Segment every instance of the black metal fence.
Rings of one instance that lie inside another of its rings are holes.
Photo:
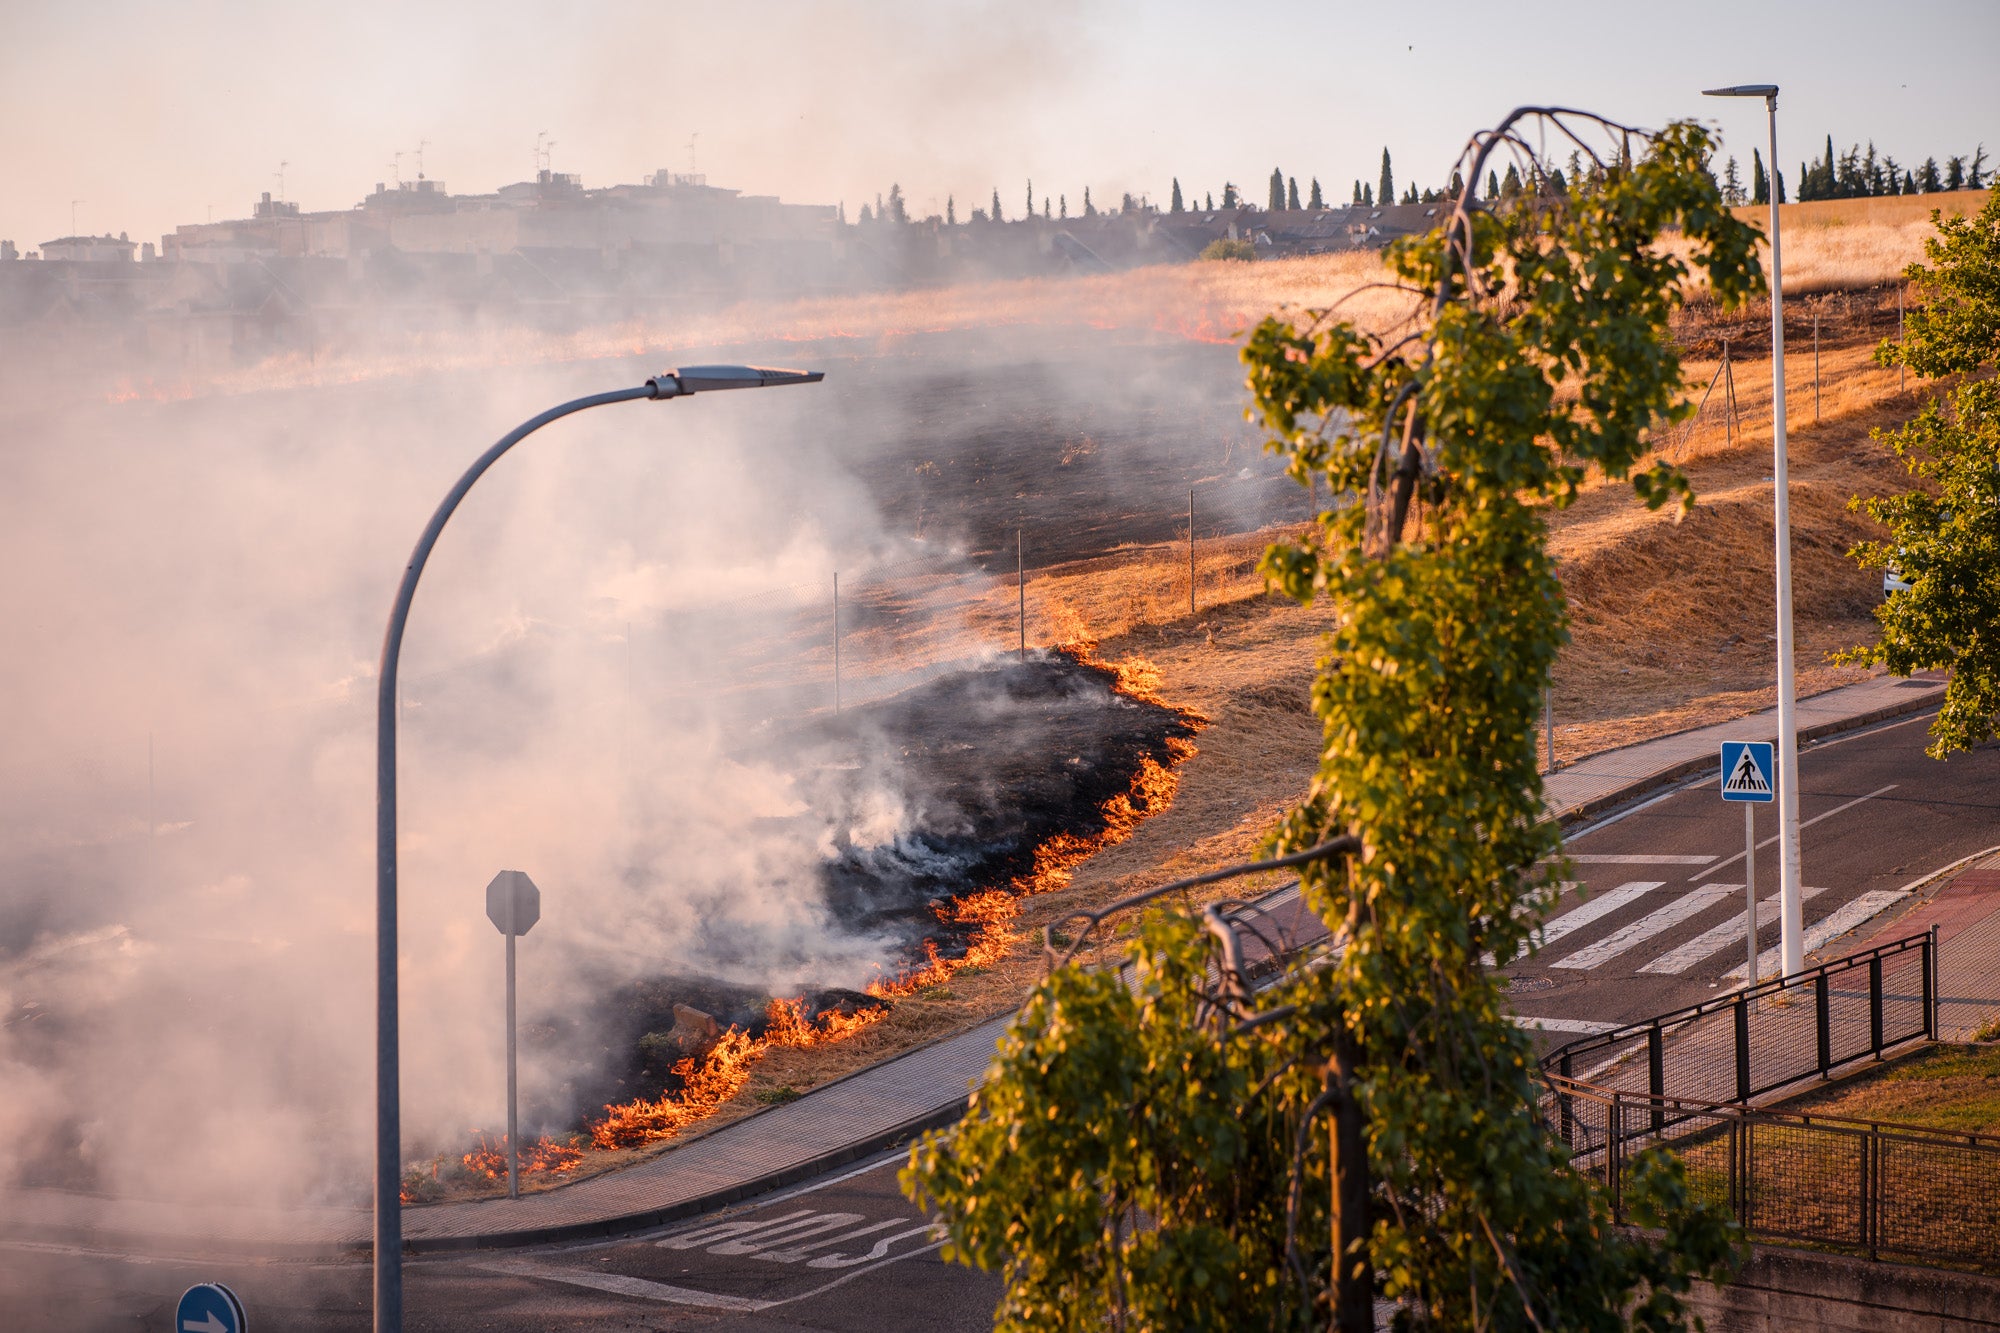
[[[1605,1090],[1556,1076],[1549,1079],[1551,1094],[1562,1105],[1561,1131],[1573,1149],[1573,1165],[1603,1186],[1617,1221],[1631,1221],[1626,1204],[1634,1157],[1647,1147],[1665,1143],[1679,1152],[1696,1198],[1726,1207],[1754,1239],[1808,1244],[1882,1257],[2000,1269],[2000,1136],[1770,1111]]]
[[[1916,1039],[1935,1039],[1937,957],[1934,933],[1901,939],[1689,1007],[1565,1043],[1541,1058],[1543,1071],[1557,1080],[1651,1098],[1656,1132],[1672,1121],[1669,1102],[1743,1103],[1862,1060],[1877,1058],[1886,1050]],[[1557,1097],[1557,1123],[1568,1114]]]

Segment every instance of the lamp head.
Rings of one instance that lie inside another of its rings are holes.
[[[677,368],[654,377],[647,382],[655,399],[665,399],[706,391],[767,387],[790,384],[815,383],[825,378],[823,372],[804,371],[733,365],[701,365]]]
[[[1779,91],[1779,86],[1774,84],[1749,84],[1704,90],[1703,95],[1718,97],[1760,97],[1774,100]]]

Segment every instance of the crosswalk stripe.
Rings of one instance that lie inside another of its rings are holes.
[[[1741,916],[1737,914],[1700,935],[1661,955],[1638,970],[1650,974],[1679,974],[1731,945],[1743,946],[1744,932]],[[1774,893],[1758,902],[1756,924],[1760,930],[1778,919],[1781,905],[1778,894]],[[1802,889],[1802,899],[1810,899],[1825,891],[1823,887],[1808,886]],[[1742,885],[1704,885],[1733,892],[1742,890]]]
[[[1802,953],[1811,954],[1833,939],[1848,932],[1908,894],[1901,890],[1878,890],[1862,894],[1806,930],[1802,943]],[[1758,971],[1760,978],[1776,977],[1782,968],[1782,944],[1763,951],[1759,956]],[[1747,969],[1740,964],[1725,975],[1727,980],[1743,980]]]
[[[1640,944],[1645,940],[1708,908],[1725,897],[1729,891],[1725,886],[1708,886],[1691,891],[1595,943],[1553,964],[1553,968],[1579,970],[1593,969]]]
[[[1590,899],[1575,908],[1544,923],[1536,933],[1542,947],[1641,897],[1646,891],[1663,886],[1663,881],[1630,882],[1603,895]],[[1578,887],[1577,881],[1564,881],[1559,885],[1558,898]],[[1495,956],[1489,952],[1482,956],[1482,966],[1495,966]]]
[[[1692,866],[1703,866],[1718,860],[1717,855],[1594,854],[1582,853],[1567,854],[1568,860],[1576,864],[1681,865]]]
[[[1545,923],[1540,930],[1540,939],[1543,947],[1643,897],[1649,891],[1663,886],[1664,881],[1637,881],[1627,883],[1602,895],[1587,900],[1571,910]],[[1562,887],[1566,891],[1574,886],[1566,882]]]
[[[1593,1035],[1614,1029],[1620,1025],[1615,1022],[1514,1015],[1510,1018],[1515,1025],[1525,1028],[1554,1032]]]

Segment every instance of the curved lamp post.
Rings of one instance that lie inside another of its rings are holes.
[[[1767,109],[1770,168],[1768,195],[1770,224],[1773,387],[1774,516],[1777,613],[1778,778],[1781,943],[1781,976],[1789,976],[1803,970],[1802,877],[1798,792],[1799,788],[1787,451],[1776,109],[1779,87],[1773,84],[1752,84],[1705,90],[1705,96],[1762,98]],[[1755,984],[1754,967],[1745,984]]]
[[[634,400],[666,400],[705,391],[819,382],[823,373],[738,366],[692,366],[664,373],[637,387],[600,393],[560,404],[523,423],[482,454],[450,490],[422,532],[403,575],[385,633],[378,684],[377,881],[376,1143],[373,1266],[374,1280],[374,1327],[378,1333],[402,1333],[400,1109],[397,908],[396,700],[398,663],[406,622],[419,579],[441,531],[472,486],[509,449],[546,424],[588,408]]]

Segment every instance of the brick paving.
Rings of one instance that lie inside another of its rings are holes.
[[[534,1244],[659,1225],[802,1179],[889,1146],[929,1126],[948,1123],[962,1112],[970,1084],[982,1075],[1010,1016],[1003,1014],[967,1032],[866,1069],[791,1102],[685,1141],[643,1164],[519,1199],[408,1207],[403,1218],[406,1241],[413,1251]],[[365,1248],[372,1229],[366,1208],[264,1209],[116,1199],[46,1189],[0,1193],[0,1235],[178,1254],[321,1255]],[[1717,764],[1720,740],[1776,735],[1773,711],[1588,757],[1551,776],[1546,783],[1549,809],[1567,823],[1583,819]],[[2000,1005],[1993,997],[1993,960],[2000,955],[2000,914],[1950,920],[1957,948],[1945,952],[1944,985],[1953,1031],[1969,1031]],[[1799,702],[1802,737],[1930,707],[1942,683],[1879,677]],[[1978,993],[1959,1006],[1957,984]]]

